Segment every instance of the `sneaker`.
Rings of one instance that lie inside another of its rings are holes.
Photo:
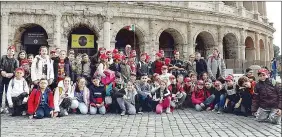
[[[9,111],[7,107],[4,109],[4,113],[6,114],[9,114]]]
[[[138,114],[143,114],[143,112],[141,111],[139,111]]]
[[[29,98],[25,97],[22,102],[22,104],[26,104],[28,100],[28,99]]]
[[[68,116],[68,113],[66,109],[64,112],[65,117],[66,116]]]
[[[166,110],[166,113],[169,114],[171,113],[170,108],[169,106]]]
[[[217,114],[221,114],[221,111],[218,111]]]
[[[211,109],[209,106],[206,110],[206,111],[210,111]]]
[[[121,111],[123,112],[119,115],[124,116],[126,112],[125,111]]]
[[[200,105],[203,109],[205,106],[202,102]]]
[[[26,111],[23,111],[22,114],[22,116],[26,116],[27,115]]]
[[[216,110],[217,109],[213,109],[212,112],[215,112]]]
[[[4,111],[4,109],[2,107],[0,110],[0,113],[3,113]]]

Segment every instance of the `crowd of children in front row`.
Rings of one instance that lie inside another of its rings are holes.
[[[269,78],[270,72],[264,68],[258,70],[259,81],[255,81],[251,68],[247,70],[247,74],[235,81],[233,76],[229,75],[224,78],[221,77],[214,81],[210,79],[207,72],[204,72],[198,76],[196,72],[192,72],[188,75],[184,75],[180,73],[172,74],[169,71],[169,65],[161,65],[160,74],[154,73],[152,76],[146,73],[139,72],[133,73],[116,73],[116,69],[124,67],[123,71],[130,71],[128,67],[117,64],[115,62],[126,59],[122,56],[116,55],[114,63],[110,66],[108,71],[104,68],[107,64],[108,56],[102,53],[99,57],[100,60],[93,75],[89,74],[82,74],[85,72],[82,67],[81,75],[74,79],[65,73],[74,70],[71,65],[62,64],[60,58],[58,62],[58,68],[55,72],[53,67],[48,67],[52,62],[45,58],[41,59],[44,56],[36,56],[29,65],[29,61],[21,61],[21,67],[15,68],[15,72],[8,72],[6,67],[11,67],[11,60],[5,60],[7,66],[1,67],[2,83],[8,80],[7,87],[7,102],[12,116],[24,115],[26,111],[30,118],[59,117],[65,116],[70,113],[83,114],[97,114],[116,113],[133,115],[153,111],[160,115],[162,112],[171,113],[176,109],[193,108],[197,111],[216,111],[218,114],[223,113],[232,113],[238,115],[249,116],[254,115],[258,121],[269,121],[278,125],[281,121],[282,98],[281,85]],[[11,53],[15,49],[9,48],[7,58],[13,59]],[[40,55],[47,55],[47,49],[41,49]],[[31,65],[31,72],[26,70],[26,66]],[[115,72],[113,77],[109,79],[111,71]],[[66,52],[62,52],[61,56],[65,56]],[[87,60],[86,55],[81,58]],[[143,70],[148,68],[139,68]],[[26,72],[30,72],[27,76]]]

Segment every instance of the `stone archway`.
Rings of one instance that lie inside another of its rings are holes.
[[[262,39],[259,40],[260,56],[260,60],[262,61],[266,61],[266,59],[265,48],[264,43]]]
[[[213,37],[212,34],[206,31],[204,31],[200,32],[197,36],[195,41],[196,45],[195,47],[195,51],[201,53],[202,57],[203,57],[207,58],[211,53],[212,52],[212,48],[215,47],[215,42]]]
[[[253,40],[249,35],[245,40],[245,59],[249,61],[254,61],[255,59],[256,54],[255,53],[254,41]]]
[[[37,24],[33,23],[29,23],[27,24],[22,25],[14,32],[16,32],[14,36],[14,43],[19,50],[24,50],[29,54],[37,55],[39,51],[40,46],[45,46],[49,47],[47,40],[48,39],[48,35],[45,29],[41,26]]]
[[[116,33],[115,39],[116,43],[115,44],[115,48],[119,50],[124,52],[126,44],[127,45],[131,45],[132,49],[135,50],[136,50],[137,56],[138,58],[140,54],[140,53],[144,51],[145,45],[144,39],[144,35],[140,29],[135,25],[131,28],[129,28],[129,26],[125,26]],[[133,25],[129,25],[131,26]]]
[[[223,58],[226,59],[236,59],[239,57],[236,55],[240,53],[237,53],[237,51],[238,41],[236,37],[233,33],[229,33],[227,34],[223,37]]]
[[[99,38],[99,36],[97,32],[94,28],[88,27],[90,26],[85,24],[79,23],[81,24],[77,24],[72,27],[67,36],[68,40],[68,50],[73,49],[77,55],[77,53],[85,53],[91,56],[95,55],[97,52],[97,48],[98,46],[97,41]],[[78,47],[74,47],[73,44],[75,44],[71,42],[76,39],[73,39],[73,34],[80,35],[85,35],[90,36],[89,38],[94,36],[94,42],[90,42],[89,40],[84,39],[85,42],[89,42],[91,43],[88,48],[80,48],[84,45]]]
[[[173,51],[176,50],[180,51],[180,54],[181,52],[183,56],[183,53],[182,48],[184,43],[182,35],[176,30],[171,28],[168,28],[161,32],[160,36],[159,37],[159,49],[160,49],[164,50],[165,54],[165,57],[173,57]]]

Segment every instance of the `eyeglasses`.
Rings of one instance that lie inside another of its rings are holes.
[[[219,87],[221,85],[214,85],[215,87]]]

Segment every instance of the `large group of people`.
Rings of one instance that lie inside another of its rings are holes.
[[[224,113],[229,113],[242,116],[255,116],[258,121],[269,121],[278,125],[281,121],[282,97],[281,84],[270,78],[270,71],[266,68],[259,69],[257,74],[254,74],[252,69],[248,68],[245,75],[235,81],[233,74],[225,74],[225,65],[224,61],[220,56],[218,49],[214,49],[212,54],[206,59],[202,58],[200,53],[197,52],[189,56],[188,59],[180,59],[181,51],[174,51],[174,58],[166,58],[162,49],[155,55],[155,59],[153,62],[147,53],[142,53],[138,58],[135,50],[131,49],[131,45],[126,45],[124,52],[116,49],[112,50],[108,50],[104,48],[99,48],[98,53],[93,56],[89,56],[85,54],[76,53],[72,50],[67,51],[57,48],[50,51],[46,46],[42,46],[39,50],[39,55],[35,56],[31,54],[27,55],[25,51],[20,51],[16,59],[15,54],[15,46],[10,46],[7,50],[7,55],[2,56],[0,62],[1,80],[0,93],[1,101],[4,92],[6,93],[4,105],[0,101],[1,113],[9,113],[13,116],[27,115],[31,118],[58,117],[66,116],[70,113],[77,114],[91,114],[89,115],[112,113],[117,113],[122,116],[127,114],[131,115],[140,114],[153,111],[158,114],[165,113],[172,113],[176,109],[185,109],[189,108],[198,111],[213,111],[219,114]],[[255,80],[255,75],[258,75],[259,79]]]

